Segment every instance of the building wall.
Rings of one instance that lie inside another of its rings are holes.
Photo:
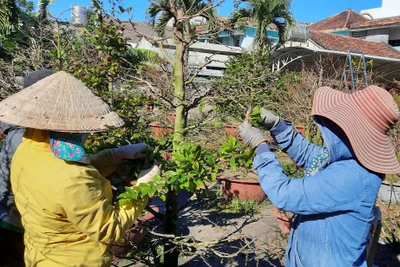
[[[400,14],[400,7],[399,0],[383,0],[382,2],[382,6],[378,8],[369,9],[363,10],[361,10],[361,14],[367,14],[371,15],[373,19],[383,18],[395,16],[399,16]]]
[[[398,28],[391,28],[389,31],[389,40],[393,40],[400,39],[400,27]]]
[[[365,40],[377,42],[381,42],[388,43],[389,39],[389,30],[387,29],[378,29],[374,30],[368,30],[368,34]]]
[[[250,49],[252,45],[256,31],[256,29],[254,28],[246,28],[246,33],[243,37],[241,44],[241,48],[248,49]]]

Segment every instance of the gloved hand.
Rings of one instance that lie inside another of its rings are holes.
[[[278,124],[279,120],[280,120],[279,116],[274,115],[271,111],[267,110],[268,109],[261,108],[260,115],[262,117],[264,125],[267,130],[269,130]]]
[[[267,140],[266,139],[264,135],[260,130],[256,128],[251,126],[247,120],[246,120],[238,127],[239,131],[239,134],[243,140],[246,145],[250,145],[250,143],[253,148],[255,148],[263,142]]]
[[[159,174],[160,174],[160,168],[158,167],[159,163],[156,161],[155,161],[153,166],[147,169],[143,170],[139,173],[136,185],[138,185],[142,183],[147,183],[152,180],[153,180],[156,175]]]
[[[113,157],[116,161],[121,162],[125,160],[143,159],[146,157],[145,150],[148,149],[153,149],[144,143],[139,143],[137,144],[127,145],[120,147],[112,149],[111,152]]]

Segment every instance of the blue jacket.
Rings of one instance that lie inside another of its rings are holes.
[[[356,160],[352,153],[346,137],[339,127],[329,121],[321,119],[319,126],[322,132],[326,148],[312,144],[282,121],[270,131],[272,135],[284,151],[300,166],[307,169],[316,163],[321,155],[328,153],[328,161],[319,163],[310,176],[299,179],[290,179],[284,174],[283,170],[274,153],[268,151],[258,154],[254,159],[254,168],[258,173],[261,186],[276,208],[292,212],[298,215],[293,224],[289,238],[286,253],[286,266],[327,267],[367,266],[364,253],[368,235],[374,216],[374,206],[383,175],[374,173],[361,166]]]

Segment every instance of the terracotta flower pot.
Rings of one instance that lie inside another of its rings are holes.
[[[174,113],[168,113],[167,115],[167,119],[172,122],[175,122],[176,114]]]
[[[238,135],[238,127],[234,125],[226,125],[224,126],[225,128],[225,132],[228,137],[231,136],[237,137]]]
[[[232,179],[224,177],[220,177],[218,178],[221,183],[221,191],[225,198],[230,199],[234,198],[244,200],[263,200],[266,196],[260,185],[258,180],[250,180]]]
[[[306,136],[306,127],[301,125],[294,125],[294,129],[298,132],[303,136]]]
[[[119,257],[125,254],[132,249],[133,245],[139,245],[143,240],[145,236],[147,227],[148,227],[151,221],[155,219],[155,217],[152,213],[148,212],[147,214],[137,219],[131,229],[126,232],[124,238],[124,242],[116,242],[109,247],[113,255]],[[159,212],[159,207],[152,205],[149,206],[156,212]]]
[[[290,233],[292,223],[292,219],[288,218],[285,214],[279,212],[276,207],[273,207],[272,210],[272,214],[277,218],[277,222],[280,229],[283,235],[289,235]]]
[[[154,135],[155,137],[160,138],[161,138],[173,132],[173,128],[171,127],[166,126],[162,125],[159,123],[150,123],[149,126],[150,130]]]

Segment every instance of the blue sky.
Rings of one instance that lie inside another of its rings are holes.
[[[292,0],[292,11],[295,17],[296,21],[303,22],[316,22],[335,14],[350,8],[358,12],[365,9],[380,7],[383,0],[330,0],[326,1],[320,0]],[[72,5],[79,5],[90,6],[91,1],[89,0],[72,1],[56,0],[54,5],[50,6],[50,12],[55,16],[65,20],[69,20],[71,16],[71,13],[67,11]],[[133,6],[133,20],[138,21],[146,21],[145,10],[149,2],[145,0],[127,0],[123,2],[125,7]],[[233,0],[227,0],[219,9],[219,15],[224,16],[228,16],[232,10]]]

